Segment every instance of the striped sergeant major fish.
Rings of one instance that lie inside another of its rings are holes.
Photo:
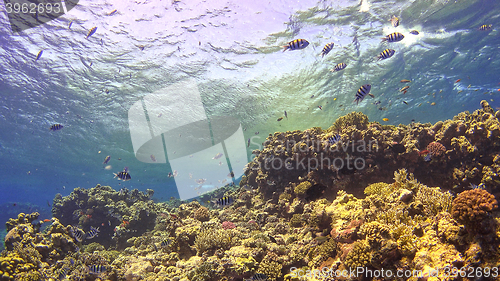
[[[392,57],[395,53],[395,50],[391,49],[386,49],[383,51],[377,56],[378,60],[385,59]]]
[[[92,27],[89,31],[86,37],[86,39],[87,39],[95,33],[97,29],[97,27]]]
[[[332,42],[327,44],[326,44],[323,49],[321,53],[322,58],[323,57],[329,53],[332,49],[334,47],[334,43]]]
[[[97,265],[93,264],[95,265],[89,266],[89,270],[91,274],[100,274],[107,271],[107,270],[106,266],[101,265]]]
[[[43,54],[43,50],[40,50],[37,55],[35,59],[35,61],[36,61],[41,58],[42,54]]]
[[[328,138],[328,142],[330,145],[334,145],[335,144],[341,140],[341,136],[338,134],[335,135]]]
[[[364,84],[366,85],[362,85],[358,90],[356,94],[356,97],[354,101],[355,102],[358,104],[359,104],[359,102],[363,100],[365,96],[369,93],[371,89],[371,85],[369,84]]]
[[[98,236],[99,231],[100,233],[99,227],[95,228],[91,226],[90,229],[91,230],[87,232],[86,239],[91,239],[97,236]]]
[[[256,273],[252,278],[248,279],[242,279],[245,281],[267,281],[268,279],[268,278],[265,274],[261,273]]]
[[[64,126],[60,124],[56,124],[52,125],[49,129],[49,130],[54,131],[61,130]]]
[[[286,44],[288,45],[283,46],[284,49],[283,52],[287,50],[295,50],[302,49],[306,48],[309,44],[309,43],[307,40],[303,39],[296,39]]]
[[[347,66],[347,64],[345,63],[341,63],[337,64],[334,68],[329,71],[333,72],[340,71],[346,68]]]
[[[82,242],[85,236],[85,232],[79,228],[77,227],[71,226],[70,230],[69,231],[72,237],[78,242]]]
[[[160,244],[161,247],[168,247],[172,242],[172,240],[170,239],[163,239]]]
[[[480,31],[487,31],[491,29],[492,27],[492,25],[490,24],[488,25],[481,25],[479,28]]]
[[[404,35],[398,32],[394,32],[382,38],[382,41],[391,42],[398,42],[404,39]]]
[[[128,169],[124,168],[124,170],[122,172],[114,173],[114,178],[118,178],[118,180],[120,180],[127,181],[131,179],[131,177],[129,173],[128,174]]]
[[[216,207],[223,207],[231,205],[234,201],[232,197],[223,197],[216,200],[213,200],[212,203],[214,203]]]

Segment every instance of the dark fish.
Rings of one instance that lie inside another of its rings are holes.
[[[145,47],[144,45],[141,45],[137,46],[141,51],[143,51]]]
[[[331,51],[334,46],[334,45],[333,41],[332,43],[329,43],[325,45],[321,53],[321,55],[323,58],[325,54],[326,55]]]
[[[479,27],[479,30],[482,31],[487,31],[491,29],[492,27],[491,23],[490,25],[483,25]]]
[[[382,59],[386,59],[392,57],[394,55],[395,51],[396,50],[390,49],[386,49],[383,51],[377,56],[378,60]]]
[[[86,239],[91,239],[97,236],[100,231],[99,232],[99,227],[97,228],[95,228],[91,226],[89,232],[87,232]]]
[[[247,147],[251,146],[250,145],[250,143],[251,139],[249,138],[247,143]]]
[[[369,93],[368,95],[373,98],[375,98],[375,96],[374,95]]]
[[[409,104],[405,101],[402,102],[407,105]]]
[[[100,265],[93,265],[89,267],[89,270],[91,274],[100,274],[107,271],[107,270],[106,266]]]
[[[43,54],[43,50],[40,50],[37,55],[35,59],[35,61],[36,61],[41,58],[42,54]]]
[[[320,105],[318,105],[318,107],[321,111],[322,110],[322,106]]]
[[[379,101],[377,101],[373,103],[373,104],[377,105],[382,103]]]
[[[409,32],[411,33],[409,34],[418,35],[419,35],[419,32],[417,30],[413,30]]]
[[[222,197],[212,202],[218,207],[223,207],[231,205],[234,201],[232,197]]]
[[[392,33],[383,38],[382,37],[382,41],[391,42],[397,42],[401,41],[404,37],[404,35],[398,32],[393,32],[395,33]]]
[[[370,84],[366,84],[362,86],[358,90],[356,94],[356,97],[354,101],[358,104],[359,104],[359,102],[363,100],[365,96],[369,93],[371,89],[371,85]]]
[[[114,15],[117,11],[117,9],[116,9],[112,11],[107,14],[109,16]]]
[[[111,157],[110,155],[109,155],[105,157],[103,164],[104,165],[108,163],[110,161]]]
[[[277,120],[278,122],[284,119],[282,118],[284,117],[279,117]]]
[[[68,29],[72,29],[71,28],[73,21],[74,20],[71,20],[68,26]]]
[[[285,112],[284,110],[284,114],[287,119],[288,119],[287,114],[286,110]]]
[[[49,129],[49,130],[54,131],[61,130],[63,127],[63,125],[59,124],[56,124],[52,125]]]
[[[160,244],[161,247],[168,247],[172,242],[172,240],[170,239],[164,239]]]
[[[87,39],[95,33],[97,29],[97,27],[92,27],[89,31],[86,37],[86,39]]]
[[[118,177],[118,181],[119,180],[127,181],[131,179],[131,177],[129,173],[124,171],[120,172],[116,174],[115,172],[114,174],[114,178]]]
[[[338,134],[337,134],[333,136],[328,138],[328,143],[331,145],[333,145],[337,143],[341,140],[341,136]]]
[[[334,72],[342,70],[346,68],[347,66],[347,64],[345,63],[340,63],[338,64],[332,69],[330,71]]]
[[[307,40],[303,39],[296,39],[286,44],[288,45],[283,46],[284,49],[283,52],[289,49],[292,50],[304,49],[305,48],[309,45],[309,42]]]
[[[398,27],[399,25],[399,20],[394,14],[389,21],[390,21],[393,27]]]

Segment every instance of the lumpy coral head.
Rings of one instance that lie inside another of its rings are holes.
[[[452,213],[454,218],[458,221],[465,224],[470,224],[476,221],[480,221],[486,218],[489,213],[498,208],[498,204],[497,201],[493,195],[482,189],[474,189],[472,190],[468,190],[461,193],[454,199],[452,209]]]

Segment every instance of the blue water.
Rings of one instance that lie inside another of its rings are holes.
[[[410,123],[412,119],[422,123],[449,119],[461,111],[478,109],[481,100],[488,100],[493,107],[499,107],[500,69],[500,2],[495,0],[469,1],[416,0],[412,1],[163,1],[83,1],[65,15],[46,24],[13,34],[4,8],[0,14],[0,190],[0,204],[29,203],[47,212],[56,192],[66,196],[76,187],[90,188],[99,183],[117,188],[155,189],[155,199],[161,201],[180,196],[175,181],[167,175],[174,170],[166,163],[145,163],[138,160],[131,138],[129,109],[154,92],[187,80],[196,84],[206,116],[233,116],[241,122],[245,160],[251,159],[251,150],[256,149],[269,133],[320,126],[327,129],[339,116],[358,110],[368,115],[371,121],[389,120],[386,124]],[[182,102],[175,107],[184,113],[175,117],[166,111],[161,117],[180,124],[196,115],[193,104]],[[368,97],[357,106],[353,101],[357,89],[369,82],[375,99]],[[297,38],[307,39],[311,44],[303,50],[282,52],[282,46]],[[381,43],[381,37],[396,31],[403,33],[406,39],[397,43]],[[121,182],[113,178],[113,174],[125,168],[129,168],[133,180]],[[375,57],[386,48],[395,48],[396,54],[390,59],[378,62]],[[216,153],[199,157],[197,164],[220,162],[224,168],[226,163],[212,158]],[[335,48],[324,58],[319,56],[324,44],[335,42]],[[399,93],[401,79],[412,80],[407,94]],[[329,70],[342,61],[349,65],[344,71],[332,74]],[[395,29],[388,21],[395,13],[402,23]],[[493,24],[493,30],[484,32],[477,30],[483,24]],[[53,132],[48,129],[54,123],[65,125],[62,130]],[[112,155],[109,171],[102,163],[106,155]],[[86,40],[87,32],[96,25],[98,31]],[[286,109],[289,118],[277,122]],[[417,36],[408,33],[413,28],[421,33]],[[35,63],[35,57],[41,49],[44,53]],[[188,179],[186,173],[178,175],[192,181],[203,176]],[[222,186],[222,182],[213,181],[212,186]],[[254,136],[249,148],[246,140]],[[115,8],[117,13],[107,16]]]

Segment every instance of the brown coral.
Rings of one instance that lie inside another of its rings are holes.
[[[472,190],[468,190],[461,193],[454,199],[452,209],[452,215],[456,220],[465,224],[471,224],[485,219],[492,211],[498,207],[497,201],[493,195],[482,189],[474,189]]]
[[[210,214],[208,208],[201,206],[196,210],[194,214],[194,218],[202,222],[207,221],[210,219]]]
[[[432,142],[427,146],[427,150],[434,156],[439,156],[443,154],[446,150],[445,146],[438,142]]]

